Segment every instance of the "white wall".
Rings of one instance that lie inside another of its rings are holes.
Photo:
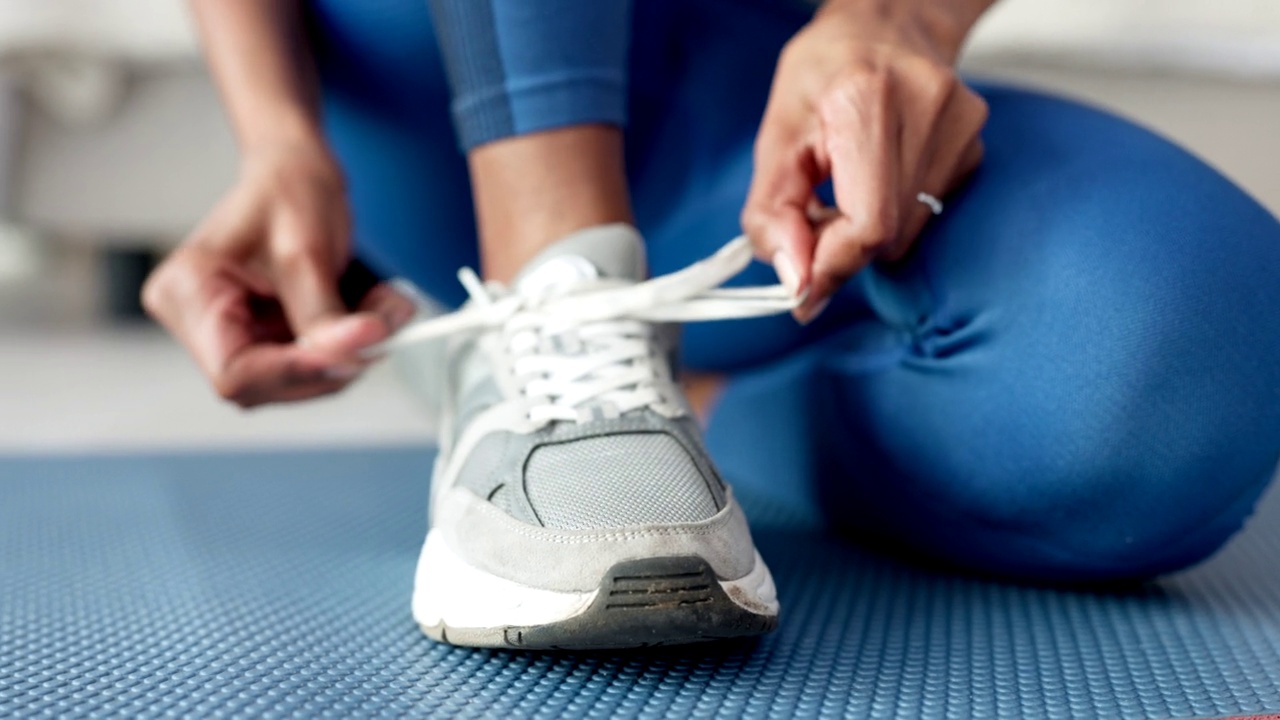
[[[1094,66],[1182,70],[1242,77],[1280,78],[1280,3],[1276,0],[1002,0],[979,25],[971,42],[971,52],[977,57],[1022,57],[1080,67]]]
[[[1071,63],[1103,63],[1205,70],[1235,74],[1280,76],[1280,0],[1002,0],[981,25],[973,42],[974,53],[1030,55]],[[196,46],[183,0],[0,0],[0,57],[34,49],[72,48],[95,55],[117,55],[150,60],[194,57]]]
[[[73,50],[95,55],[119,56],[147,60],[164,60],[195,56],[196,46],[184,0],[0,0],[0,57],[50,50]]]

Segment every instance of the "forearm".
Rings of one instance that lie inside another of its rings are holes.
[[[318,117],[318,96],[314,68],[305,45],[297,0],[191,0],[210,70],[218,86],[242,151],[249,154],[261,147],[283,147],[306,146],[311,149],[323,147]]]
[[[864,18],[895,19],[904,21],[929,40],[948,63],[955,63],[969,33],[980,18],[998,0],[826,0],[818,14],[836,13],[847,15],[855,19],[855,23]]]

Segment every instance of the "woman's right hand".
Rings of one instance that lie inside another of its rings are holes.
[[[176,252],[172,253],[147,280],[142,299],[146,310],[187,348],[219,395],[242,407],[311,398],[341,390],[367,366],[359,351],[387,338],[413,316],[414,303],[385,284],[376,286],[352,312],[339,297],[338,277],[349,261],[350,223],[342,175],[326,149],[288,144],[247,153],[238,182]]]

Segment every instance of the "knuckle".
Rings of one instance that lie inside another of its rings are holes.
[[[939,87],[948,88],[956,87],[959,83],[959,76],[953,67],[929,58],[921,57],[915,60],[918,64],[918,71],[920,75]]]
[[[894,81],[892,69],[889,65],[863,59],[854,62],[839,78],[836,85],[838,93],[848,99],[864,99],[870,97],[882,97],[887,94]]]
[[[268,241],[268,253],[270,261],[279,269],[289,272],[301,272],[318,269],[325,265],[326,253],[325,235],[318,229],[315,223],[303,219],[299,222],[291,223],[291,229],[287,231],[273,232]]]
[[[759,235],[767,224],[767,216],[763,209],[756,203],[749,200],[740,213],[739,221],[741,226],[746,233],[754,237]]]
[[[956,115],[961,123],[975,132],[981,129],[989,119],[990,109],[989,105],[983,97],[965,85],[961,81],[957,80],[960,93],[956,100]]]
[[[163,290],[154,274],[144,284],[140,294],[141,305],[148,315],[158,319],[165,305]]]
[[[783,44],[779,52],[777,63],[780,66],[790,65],[798,52],[797,48],[797,38],[794,36]]]
[[[273,242],[271,248],[271,259],[278,269],[286,273],[300,272],[307,269],[315,264],[314,254],[308,244],[298,239],[290,238],[281,238]]]
[[[971,100],[967,103],[971,106],[971,113],[978,127],[980,128],[985,125],[990,116],[990,107],[986,100],[977,94],[970,91]]]
[[[806,56],[809,52],[807,47],[808,43],[802,34],[796,34],[786,41],[779,52],[777,63],[780,66],[789,66],[795,64],[805,64]]]
[[[833,81],[820,96],[817,102],[818,115],[827,122],[838,122],[845,119],[864,116],[874,108],[888,102],[893,90],[894,79],[890,69],[880,65],[868,65],[864,67],[844,72]]]
[[[886,204],[860,214],[851,221],[854,234],[865,244],[875,246],[882,246],[893,241],[897,237],[899,229],[898,213],[891,205]]]
[[[959,77],[953,69],[949,67],[929,62],[918,74],[919,80],[927,97],[935,107],[940,107],[950,100],[960,85]]]
[[[188,257],[189,253],[184,247],[175,251],[148,275],[141,288],[140,299],[143,308],[148,314],[157,319],[174,302],[175,290],[187,282],[194,280]]]
[[[144,283],[139,296],[144,310],[153,317],[158,315],[166,303],[166,294],[165,279],[167,275],[165,267],[161,266],[151,273]]]

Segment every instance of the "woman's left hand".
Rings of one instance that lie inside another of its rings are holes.
[[[840,285],[873,259],[895,260],[905,255],[933,212],[918,196],[921,192],[941,198],[978,165],[984,152],[979,133],[987,118],[986,102],[961,82],[952,68],[965,34],[989,1],[944,3],[934,0],[830,0],[807,26],[794,36],[781,53],[770,97],[755,146],[755,171],[741,221],[760,258],[773,263],[781,280],[797,294],[808,293],[795,315],[802,322],[813,320]],[[827,208],[817,199],[814,188],[831,178],[836,206]]]

